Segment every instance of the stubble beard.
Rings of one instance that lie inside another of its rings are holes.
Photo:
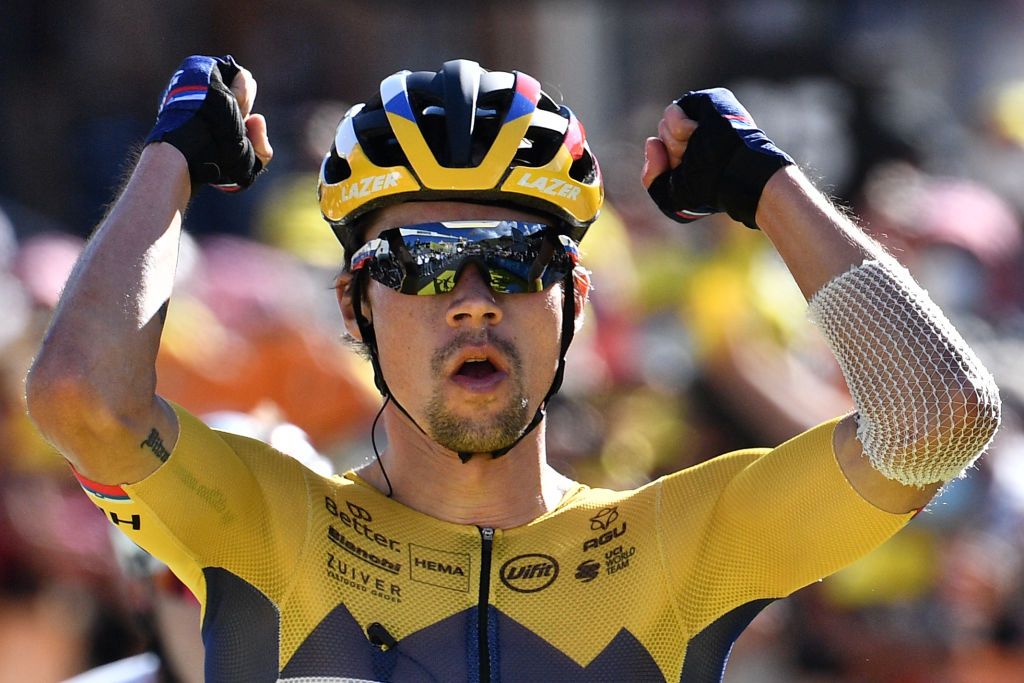
[[[441,446],[460,453],[488,453],[508,447],[517,440],[530,421],[529,402],[523,379],[522,366],[519,354],[512,344],[503,340],[489,339],[491,344],[502,351],[510,366],[508,382],[509,397],[503,406],[488,417],[468,417],[455,413],[447,407],[443,391],[443,367],[445,359],[460,348],[466,342],[461,339],[456,339],[434,354],[431,365],[434,377],[438,380],[433,393],[425,407],[425,420],[428,434]]]

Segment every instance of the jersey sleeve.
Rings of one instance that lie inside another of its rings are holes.
[[[658,520],[660,541],[669,579],[678,589],[687,613],[697,621],[689,626],[696,631],[719,615],[756,600],[781,598],[844,567],[874,549],[906,524],[914,514],[889,514],[863,499],[846,480],[833,451],[832,440],[837,419],[812,429],[774,449],[742,451],[722,456],[691,469],[692,476],[671,475],[661,480]]]
[[[157,470],[138,483],[113,486],[97,484],[77,475],[83,489],[114,525],[144,549],[167,564],[205,606],[204,568],[219,567],[243,578],[269,596],[281,590],[299,560],[308,535],[309,519],[306,472],[301,464],[258,441],[213,430],[179,406],[174,406],[179,424],[179,437],[169,457]]]

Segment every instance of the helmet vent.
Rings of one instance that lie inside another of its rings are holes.
[[[322,173],[325,183],[330,184],[336,184],[349,178],[352,174],[351,168],[347,160],[340,157],[337,153],[336,148],[332,146],[330,153],[324,160],[322,168]]]
[[[593,183],[596,178],[596,168],[594,158],[590,152],[589,148],[585,148],[583,153],[580,158],[574,161],[570,167],[568,173],[571,178],[581,183],[588,184]]]
[[[511,103],[513,95],[511,75],[505,74],[503,78],[490,78],[491,74],[484,73],[481,78],[481,87],[476,93],[476,100],[471,117],[467,117],[462,125],[457,125],[448,119],[459,114],[445,105],[463,101],[461,90],[458,98],[453,98],[453,93],[447,93],[450,101],[446,102],[442,79],[432,74],[411,74],[407,82],[410,107],[415,112],[421,133],[439,165],[450,168],[475,167],[481,164],[497,138],[505,115]],[[462,156],[468,143],[468,158]],[[462,139],[457,140],[452,135]]]
[[[409,165],[406,155],[395,137],[389,121],[378,97],[375,102],[370,102],[353,120],[353,125],[361,146],[368,159],[375,165],[380,167],[403,166]],[[370,104],[376,104],[375,109],[370,109]]]
[[[513,159],[512,165],[541,166],[550,162],[561,146],[564,134],[544,126],[530,126],[523,138]]]

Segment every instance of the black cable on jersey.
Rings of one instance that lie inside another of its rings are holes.
[[[393,488],[389,478],[382,462],[378,448],[375,439],[375,432],[377,424],[391,398],[389,394],[384,397],[385,399],[375,418],[371,427],[371,442],[375,455],[377,461],[388,487],[387,497],[393,497]]]

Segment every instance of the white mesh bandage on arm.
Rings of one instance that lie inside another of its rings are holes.
[[[859,415],[857,435],[872,466],[888,478],[908,485],[919,486],[954,479],[976,460],[993,438],[1000,420],[1000,400],[994,380],[950,322],[903,266],[885,255],[878,260],[868,260],[832,280],[810,299],[810,318],[820,327],[843,372]]]

